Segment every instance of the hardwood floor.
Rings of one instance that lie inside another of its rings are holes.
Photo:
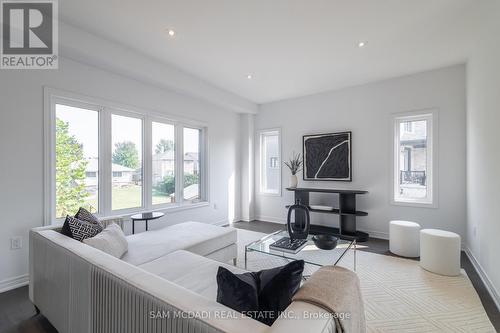
[[[43,315],[37,314],[35,308],[29,300],[28,291],[28,286],[19,288],[5,292],[0,294],[0,332],[5,333],[41,333],[58,332],[50,323]]]
[[[57,332],[47,319],[42,314],[37,314],[34,307],[29,300],[28,295],[28,287],[26,286],[0,294],[0,333],[44,333]],[[462,251],[461,261],[462,267],[467,273],[473,285],[477,292],[488,315],[496,330],[500,332],[500,314],[493,300],[490,296],[485,286],[466,255]],[[232,225],[237,228],[266,233],[270,233],[284,228],[284,225],[260,221],[254,221],[250,223],[246,222],[237,222]],[[368,242],[362,243],[364,246],[358,250],[372,252],[387,255],[394,255],[389,252],[389,244],[387,240],[370,238]]]

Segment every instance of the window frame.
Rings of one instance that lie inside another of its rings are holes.
[[[102,218],[124,216],[140,212],[155,210],[170,212],[201,207],[210,205],[208,170],[208,127],[205,123],[177,117],[171,117],[162,112],[148,110],[144,108],[139,109],[96,98],[81,95],[44,86],[44,225],[49,225],[63,221],[65,218],[56,218],[55,163],[55,121],[56,115],[55,108],[56,104],[60,104],[87,109],[98,112],[98,156],[99,160],[98,185],[98,210],[97,216]],[[112,172],[111,168],[112,158],[112,114],[142,119],[142,207],[112,210]],[[164,123],[174,126],[176,150],[176,167],[175,171],[176,183],[176,202],[152,205],[152,122]],[[183,170],[178,164],[182,159],[182,133],[184,127],[199,129],[201,137],[200,142],[200,201],[195,203],[183,202],[183,190],[182,186]]]
[[[392,114],[391,122],[391,161],[390,190],[390,201],[392,205],[415,207],[438,208],[438,110],[434,109],[427,109],[423,110],[419,110]],[[399,153],[400,141],[401,123],[408,121],[418,121],[423,120],[427,121],[427,158],[426,162],[427,186],[427,198],[423,199],[408,199],[397,196],[399,184],[400,157]]]
[[[271,128],[271,129],[258,130],[259,142],[259,194],[266,196],[273,196],[282,197],[282,147],[281,128]],[[279,176],[278,179],[278,191],[266,191],[264,184],[265,170],[267,163],[267,161],[264,155],[264,136],[276,135],[277,133],[278,139],[278,158],[279,162],[277,167]]]

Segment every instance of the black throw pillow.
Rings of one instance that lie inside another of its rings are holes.
[[[94,237],[104,229],[98,224],[92,223],[85,221],[80,220],[73,217],[67,216],[65,220],[69,222],[68,223],[72,236],[72,238],[79,241],[83,241],[84,239]]]
[[[75,218],[81,221],[85,221],[91,223],[97,224],[102,229],[104,229],[103,225],[100,223],[96,216],[89,212],[89,211],[82,207],[80,207],[76,215],[75,214]],[[63,224],[61,231],[62,234],[72,238],[74,238],[69,225],[69,221],[68,216],[67,216],[64,223]]]
[[[69,224],[69,216],[66,216],[66,218],[63,224],[61,231],[62,234],[69,237],[73,238]]]
[[[218,290],[217,295],[217,302],[218,302],[257,320],[267,325],[271,325],[290,304],[293,296],[300,287],[304,265],[304,260],[298,260],[281,267],[265,270],[240,274],[234,274],[223,267],[219,267],[217,275]]]
[[[304,268],[304,260],[292,262],[282,267],[275,268],[258,272],[260,284],[259,297],[259,311],[272,311],[271,315],[264,319],[262,322],[270,326],[278,317],[292,302],[292,298],[299,288],[302,280],[302,275]]]
[[[89,211],[82,207],[80,207],[78,211],[75,215],[75,218],[79,219],[79,220],[88,222],[100,225],[102,228],[102,225],[96,216],[89,212]]]
[[[225,305],[239,312],[249,312],[258,310],[258,282],[255,273],[250,272],[241,274],[234,274],[225,268],[223,267],[219,267],[217,275],[217,282],[218,286],[217,297],[217,302]]]

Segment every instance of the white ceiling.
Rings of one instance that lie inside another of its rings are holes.
[[[465,62],[469,51],[478,12],[482,0],[267,0],[143,0],[65,0],[59,2],[60,17],[63,21],[94,34],[119,43],[179,68],[219,87],[260,104],[383,79]],[[173,28],[176,32],[175,38],[169,38],[167,28]],[[367,46],[361,49],[357,45],[358,41],[367,41]],[[249,72],[253,75],[252,81],[245,78]]]

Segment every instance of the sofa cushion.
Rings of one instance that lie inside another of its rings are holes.
[[[195,222],[185,222],[160,229],[127,236],[128,246],[128,251],[121,259],[134,265],[140,265],[154,260],[177,250],[186,250],[204,256],[235,243],[237,239],[236,229],[228,227],[221,227],[203,223]]]
[[[100,250],[113,256],[117,258],[122,258],[123,254],[127,252],[128,244],[125,236],[121,228],[115,223],[111,223],[110,225],[105,228],[102,232],[93,237],[84,239],[83,242],[84,243]]]
[[[178,250],[155,260],[138,266],[147,271],[192,291],[208,299],[215,301],[217,294],[217,280],[216,280],[218,268],[221,266],[237,274],[241,274],[247,271],[231,265],[218,262],[183,250]]]

